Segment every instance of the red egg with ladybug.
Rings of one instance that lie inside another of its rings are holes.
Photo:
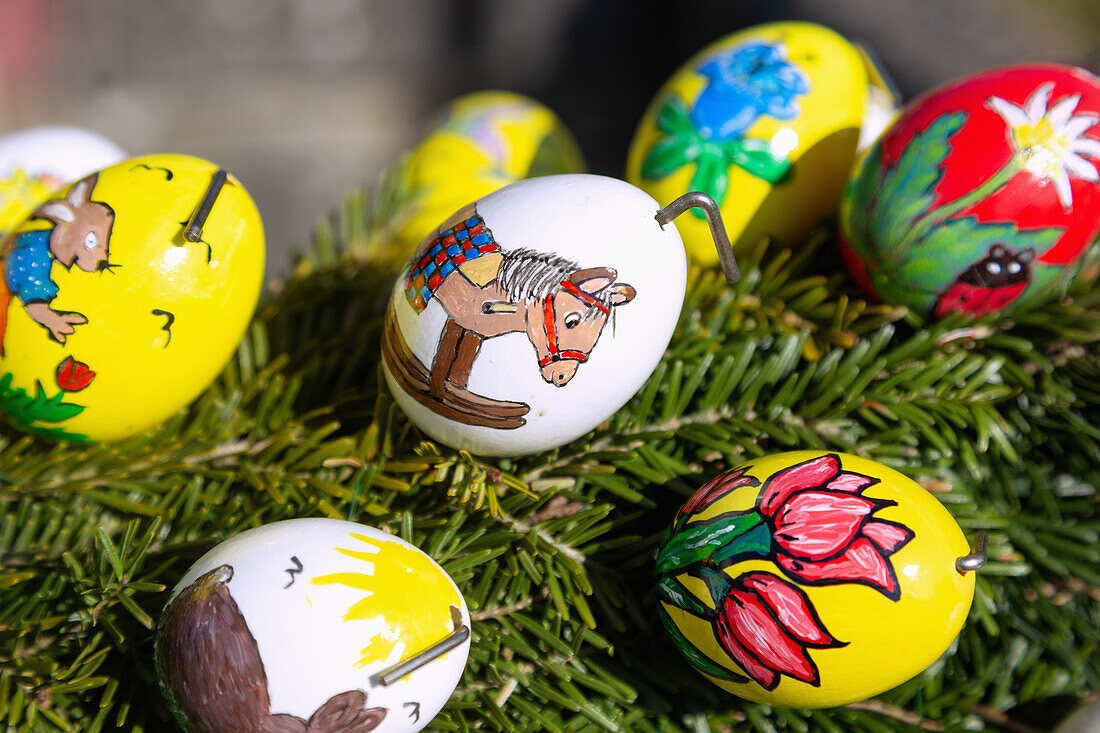
[[[872,297],[939,318],[955,311],[979,316],[991,312],[1006,312],[1050,299],[1073,273],[1074,266],[1100,229],[1100,78],[1082,69],[1049,64],[994,69],[953,82],[912,102],[856,166],[840,210],[841,250],[851,274]]]

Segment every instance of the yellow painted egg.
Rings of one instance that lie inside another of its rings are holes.
[[[813,228],[834,214],[861,141],[868,146],[892,117],[894,102],[884,80],[863,51],[830,29],[806,22],[778,22],[747,28],[710,45],[680,68],[659,91],[641,120],[628,152],[626,178],[665,205],[689,189],[705,192],[719,202],[734,250],[742,252],[767,236],[786,244],[796,243]],[[712,264],[718,261],[705,219],[687,216],[678,222],[689,256],[701,263]]]
[[[409,248],[420,244],[425,232],[432,231],[438,223],[473,200],[480,198],[518,180],[551,174],[584,172],[585,164],[579,148],[572,135],[555,113],[543,104],[520,94],[501,91],[481,91],[458,97],[443,109],[425,137],[411,153],[407,165],[407,182],[419,195],[416,211],[402,229],[398,239]]]
[[[74,441],[110,441],[135,435],[153,427],[192,401],[213,380],[233,352],[255,309],[265,264],[263,230],[257,209],[241,183],[210,162],[182,155],[155,155],[131,159],[87,176],[54,193],[0,242],[0,407],[12,424],[36,434]]]
[[[678,512],[656,559],[660,619],[675,644],[697,670],[716,684],[744,698],[772,705],[811,708],[840,705],[874,696],[917,675],[945,652],[959,634],[974,597],[975,573],[960,571],[955,562],[971,553],[960,527],[937,499],[905,475],[873,461],[848,454],[802,451],[760,457],[725,473],[700,488]]]

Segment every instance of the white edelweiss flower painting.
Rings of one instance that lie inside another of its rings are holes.
[[[1068,212],[1072,207],[1071,176],[1093,183],[1100,183],[1100,176],[1095,164],[1083,157],[1100,158],[1100,141],[1083,135],[1100,121],[1100,116],[1093,113],[1074,115],[1081,98],[1080,94],[1064,96],[1048,109],[1054,83],[1048,82],[1036,88],[1022,107],[995,96],[988,97],[987,105],[1004,119],[1009,128],[1014,148],[1023,168],[1034,174],[1049,178],[1053,183],[1063,209]]]

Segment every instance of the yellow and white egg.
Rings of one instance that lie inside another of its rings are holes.
[[[294,722],[340,719],[345,726],[313,729],[413,733],[426,726],[445,704],[462,675],[470,648],[468,608],[453,581],[428,555],[407,542],[370,527],[335,519],[294,519],[245,531],[210,550],[189,569],[172,593],[157,630],[157,673],[172,710],[186,727],[214,733],[234,733],[244,730],[298,730]]]

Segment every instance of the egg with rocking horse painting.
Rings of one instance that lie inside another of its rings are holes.
[[[552,449],[583,435],[607,419],[637,392],[661,359],[678,319],[686,287],[686,256],[676,226],[661,226],[654,217],[661,208],[652,197],[627,182],[600,176],[575,174],[540,177],[515,183],[465,206],[428,235],[395,282],[382,340],[385,374],[397,402],[416,425],[438,442],[485,456],[522,455]]]

